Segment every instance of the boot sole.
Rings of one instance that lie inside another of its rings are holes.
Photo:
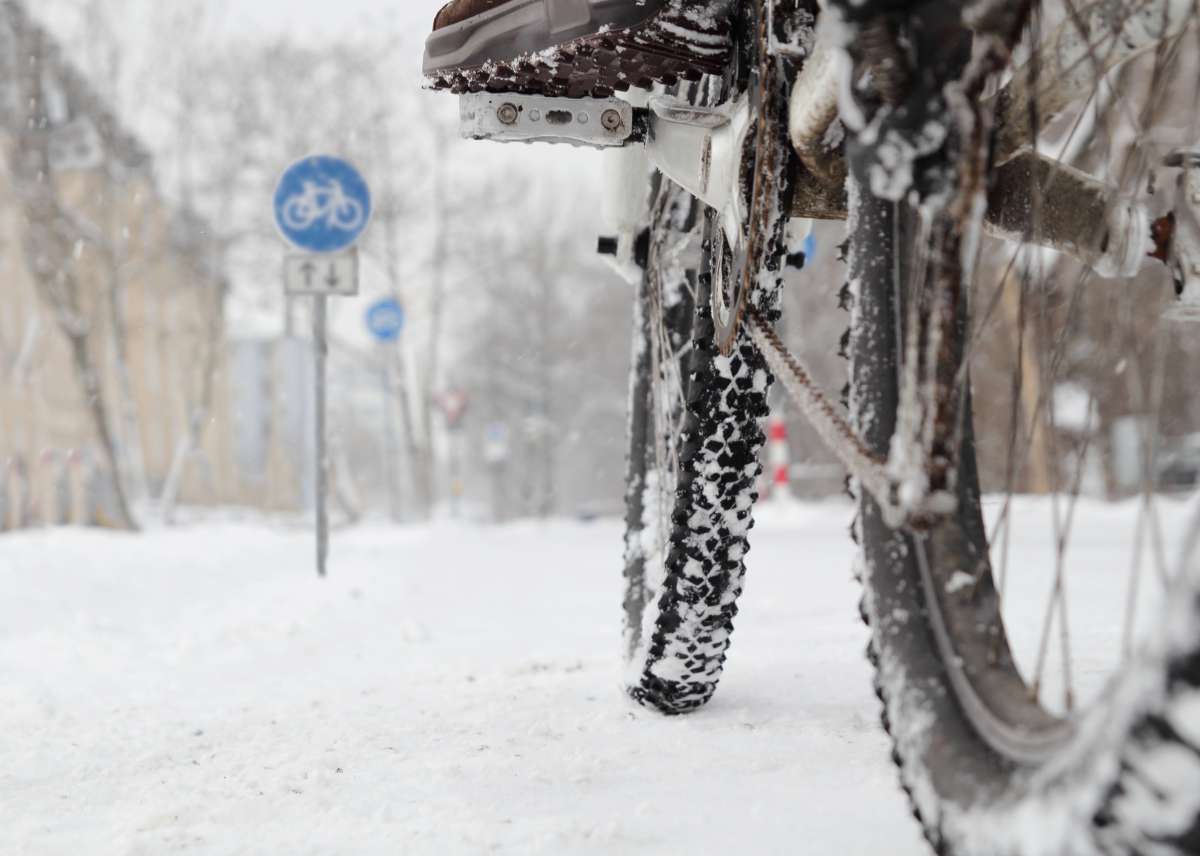
[[[434,32],[426,42],[424,69],[427,88],[460,93],[487,91],[574,98],[606,98],[632,87],[648,89],[655,83],[674,85],[680,80],[697,80],[704,74],[723,74],[732,48],[725,0],[647,0],[642,5],[625,0],[565,0],[552,13],[546,0],[511,0],[487,12]]]

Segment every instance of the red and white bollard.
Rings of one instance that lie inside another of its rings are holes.
[[[792,498],[790,483],[790,451],[788,441],[788,430],[786,421],[781,416],[773,416],[770,420],[768,428],[768,462],[770,470],[770,484],[768,488],[768,497],[775,502],[786,502]]]

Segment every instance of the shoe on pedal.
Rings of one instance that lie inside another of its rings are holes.
[[[456,92],[508,92],[551,97],[606,98],[631,87],[649,88],[655,83],[670,84],[724,71],[730,53],[729,0],[453,0],[440,10],[426,44],[423,70],[428,88]]]

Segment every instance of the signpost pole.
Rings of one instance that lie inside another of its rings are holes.
[[[328,350],[327,327],[327,297],[317,295],[314,299],[313,326],[314,325],[316,437],[317,448],[316,491],[317,561],[319,577],[326,577],[329,546],[328,492],[329,484],[329,460],[326,429],[327,407],[327,360]]]
[[[493,522],[500,523],[505,520],[504,489],[506,473],[506,464],[509,455],[507,426],[501,422],[493,422],[487,426],[484,450],[484,457],[489,467],[491,475]]]
[[[318,154],[298,161],[283,172],[274,194],[275,221],[282,237],[299,252],[284,256],[284,281],[288,310],[285,327],[291,333],[291,303],[296,296],[312,296],[315,394],[316,471],[315,510],[317,534],[317,563],[319,577],[326,577],[329,546],[328,496],[330,485],[330,460],[327,435],[327,360],[328,356],[327,303],[328,296],[356,296],[359,291],[359,263],[355,245],[369,223],[372,210],[371,192],[363,176],[346,160]]]
[[[393,522],[400,522],[400,491],[397,483],[398,473],[394,406],[395,408],[397,363],[398,354],[396,347],[405,323],[405,312],[398,298],[394,294],[373,304],[368,311],[365,319],[368,330],[380,345],[383,362],[381,371],[384,413],[383,420],[385,460],[384,474],[386,478],[390,512]]]

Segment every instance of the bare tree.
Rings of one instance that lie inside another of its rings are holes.
[[[4,4],[23,62],[13,63],[19,111],[11,169],[14,187],[26,224],[24,246],[28,267],[40,295],[53,310],[57,322],[68,343],[83,397],[112,474],[120,525],[133,529],[137,526],[130,509],[129,496],[112,427],[112,412],[101,385],[93,335],[93,323],[85,305],[85,292],[76,261],[87,246],[97,249],[103,257],[111,257],[114,250],[104,231],[64,202],[54,175],[51,148],[57,126],[52,111],[47,83],[63,70],[55,65],[55,48],[40,27],[32,23],[18,4],[10,0]]]
[[[467,259],[476,281],[464,283],[461,304],[472,306],[453,330],[462,345],[453,371],[474,394],[477,429],[493,422],[508,425],[513,438],[508,483],[498,486],[496,500],[512,512],[543,517],[566,510],[565,502],[615,504],[620,494],[620,471],[623,464],[624,400],[628,374],[628,333],[633,294],[630,288],[587,255],[593,240],[588,219],[571,201],[572,194],[527,192],[538,176],[530,174],[528,183],[515,179],[520,173],[509,172],[489,187],[479,189],[478,206],[508,212],[508,216],[476,226]]]

